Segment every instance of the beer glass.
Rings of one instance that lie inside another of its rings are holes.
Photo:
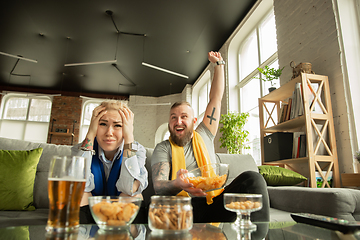
[[[78,156],[54,156],[50,164],[48,182],[49,210],[49,214],[46,229],[49,232],[70,232],[77,229],[79,226],[79,219],[80,203],[85,186],[88,166],[85,158]]]

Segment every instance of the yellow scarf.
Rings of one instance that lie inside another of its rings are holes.
[[[202,166],[211,164],[210,157],[204,142],[201,136],[195,131],[193,131],[193,139],[192,143],[194,154],[198,167],[202,167]],[[186,169],[186,166],[184,152],[184,148],[177,145],[169,138],[171,144],[172,150],[172,180],[176,179],[178,170],[182,169]],[[207,204],[209,205],[213,203],[212,199],[222,193],[224,189],[221,189],[209,192],[208,192],[206,197],[207,199]],[[189,196],[186,191],[182,190],[177,196]],[[215,172],[210,170],[209,176],[202,176],[205,177],[211,177],[215,176]]]

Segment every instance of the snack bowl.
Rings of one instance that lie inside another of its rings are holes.
[[[219,164],[215,164],[205,165],[203,166],[190,171],[189,172],[184,174],[187,180],[194,185],[195,188],[199,188],[206,192],[212,191],[223,188],[228,178],[229,172],[229,164],[220,163]]]
[[[118,230],[126,228],[131,224],[137,215],[139,211],[142,200],[141,198],[131,197],[109,196],[93,196],[89,198],[89,205],[91,213],[95,221],[100,229],[105,230]]]
[[[261,209],[263,204],[262,199],[262,194],[238,193],[224,193],[224,207],[228,210],[236,213],[237,217],[234,223],[237,226],[241,228],[248,229],[256,228],[256,225],[251,222],[250,218],[250,214]]]

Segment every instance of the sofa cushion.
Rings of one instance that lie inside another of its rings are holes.
[[[31,150],[37,148],[43,148],[43,152],[38,163],[37,168],[34,186],[33,199],[34,197],[34,205],[37,209],[40,208],[49,208],[48,191],[48,172],[51,160],[54,155],[71,155],[71,151],[72,147],[65,145],[59,145],[43,143],[39,143],[27,141],[5,138],[0,138],[0,148],[4,150]]]
[[[268,190],[271,208],[274,208],[288,212],[293,212],[297,213],[301,212],[322,215],[344,219],[350,221],[360,221],[360,191],[355,189],[339,188],[313,188],[294,186],[284,186],[270,187],[269,185]]]
[[[265,165],[261,165],[263,166],[258,166],[259,170],[259,172],[264,178],[267,183],[268,186],[290,186],[298,184],[306,180],[307,180],[307,178],[296,172],[281,167]]]
[[[33,193],[35,176],[38,162],[43,151],[42,147],[37,149],[25,151],[13,150],[0,150],[0,195],[2,196],[0,199],[0,210],[35,210],[33,203]]]
[[[215,155],[217,155],[219,162],[228,164],[230,165],[229,170],[229,176],[227,181],[225,185],[227,186],[229,184],[234,180],[237,176],[246,171],[252,171],[259,172],[259,171],[255,162],[252,156],[248,154],[230,154],[218,153]]]

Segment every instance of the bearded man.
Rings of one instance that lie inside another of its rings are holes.
[[[214,64],[214,75],[209,96],[209,102],[205,111],[203,120],[194,131],[194,126],[197,120],[194,116],[194,112],[190,104],[186,102],[177,102],[171,106],[168,126],[170,133],[169,139],[159,143],[155,148],[151,160],[153,181],[154,189],[157,195],[173,195],[192,196],[193,214],[193,221],[201,223],[212,222],[230,222],[236,220],[236,214],[225,209],[223,202],[223,193],[255,193],[263,195],[263,207],[260,211],[254,212],[251,216],[254,221],[269,221],[269,202],[265,179],[259,173],[252,171],[248,171],[241,174],[236,178],[222,191],[205,193],[200,189],[195,187],[185,179],[184,174],[193,169],[199,167],[199,155],[204,154],[202,159],[207,159],[205,164],[218,163],[216,156],[213,142],[219,125],[221,102],[223,95],[225,83],[224,74],[224,61],[219,52],[209,52],[208,57],[209,61]]]

